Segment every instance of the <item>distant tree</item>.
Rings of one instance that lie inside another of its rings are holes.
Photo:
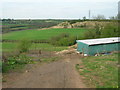
[[[108,18],[111,20],[117,20],[118,18],[118,16],[112,16]]]
[[[14,19],[2,19],[2,21],[12,21]]]
[[[86,20],[86,16],[84,16],[83,18],[84,22]]]

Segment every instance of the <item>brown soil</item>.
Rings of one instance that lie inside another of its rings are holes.
[[[43,28],[41,29],[37,29],[40,30],[46,30],[51,28]]]
[[[42,63],[32,64],[26,65],[26,69],[21,72],[15,72],[9,73],[5,75],[4,76],[4,77],[6,81],[7,82],[3,82],[3,88],[86,88],[85,84],[83,83],[79,74],[76,70],[75,67],[76,64],[81,63],[80,58],[82,57],[76,53],[72,52],[74,53],[69,53],[59,54],[55,54],[62,57],[62,59],[54,62],[48,63]]]

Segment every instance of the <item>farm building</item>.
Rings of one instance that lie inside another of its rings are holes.
[[[76,41],[77,43],[77,51],[86,55],[93,55],[103,53],[114,51],[119,51],[120,50],[119,45],[120,47],[120,37],[113,37],[111,38],[107,38],[93,39],[82,40],[78,40]]]

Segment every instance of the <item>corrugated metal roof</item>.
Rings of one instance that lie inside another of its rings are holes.
[[[77,40],[77,42],[81,42],[89,45],[93,45],[102,44],[113,43],[120,42],[120,37],[113,37],[111,38],[105,38],[93,39],[81,40]]]

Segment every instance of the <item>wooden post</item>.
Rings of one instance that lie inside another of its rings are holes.
[[[41,50],[39,50],[39,56],[41,54]]]
[[[82,48],[83,54],[84,57],[84,48]]]

